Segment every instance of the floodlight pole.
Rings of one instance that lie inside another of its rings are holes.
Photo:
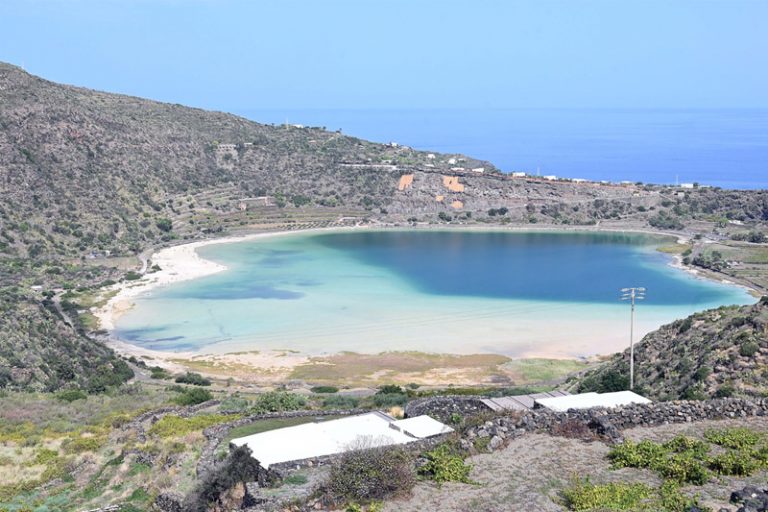
[[[634,319],[635,305],[637,300],[644,300],[645,288],[639,287],[632,287],[630,288],[625,288],[621,289],[622,295],[620,300],[629,300],[631,305],[630,328],[630,390],[634,389],[634,342],[633,344]]]

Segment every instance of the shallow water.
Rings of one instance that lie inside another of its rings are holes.
[[[492,352],[515,356],[581,356],[620,350],[628,343],[629,307],[618,300],[620,287],[641,286],[648,288],[647,299],[638,307],[636,329],[641,334],[698,310],[729,304],[745,304],[755,301],[743,289],[703,280],[669,266],[670,258],[654,249],[665,240],[655,236],[602,233],[508,232],[496,231],[405,231],[387,230],[283,235],[249,242],[211,245],[198,249],[201,256],[227,265],[227,272],[156,289],[136,301],[136,307],[117,321],[117,336],[146,348],[171,351],[192,350],[217,353],[244,350],[291,349],[312,354],[344,351],[373,352],[400,350],[465,353]]]

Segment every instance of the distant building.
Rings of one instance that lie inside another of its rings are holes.
[[[542,178],[549,181],[554,181],[558,179],[557,176],[553,175],[545,175],[547,176],[543,176]]]
[[[429,153],[426,157],[427,159],[434,160],[436,158],[435,154]]]
[[[484,167],[479,167],[477,168],[472,168],[471,171],[475,173],[484,173],[485,169]]]
[[[236,144],[218,144],[217,149],[220,151],[232,151],[236,150]]]
[[[461,172],[467,170],[463,167],[451,167],[450,170],[456,172]]]
[[[582,178],[575,178],[571,180],[575,183],[583,183],[587,182],[587,180]]]
[[[692,189],[694,188],[694,184],[692,183],[682,183],[681,185],[680,183],[680,188],[687,189]]]
[[[513,177],[526,177],[526,173],[524,172],[512,172],[511,175]]]
[[[457,163],[457,159],[452,157],[447,160],[447,163],[450,165],[455,165]]]

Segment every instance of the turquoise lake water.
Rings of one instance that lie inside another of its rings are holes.
[[[543,355],[563,358],[618,351],[628,343],[629,307],[618,300],[620,287],[645,286],[648,298],[638,307],[636,329],[641,334],[696,311],[721,305],[753,303],[754,299],[742,289],[701,279],[669,266],[670,258],[654,249],[666,240],[654,236],[601,233],[577,233],[431,230],[417,231],[385,230],[287,234],[248,242],[210,245],[199,249],[200,256],[224,264],[229,270],[218,274],[156,289],[136,300],[136,306],[118,321],[116,333],[120,338],[146,348],[169,351],[229,352],[243,350],[291,349],[310,354],[332,353],[340,351],[375,352],[398,350],[465,353],[492,352],[518,357]]]

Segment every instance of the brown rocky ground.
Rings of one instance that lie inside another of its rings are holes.
[[[439,487],[431,483],[419,483],[410,499],[387,503],[384,510],[388,512],[418,512],[428,510],[464,512],[538,511],[551,512],[567,510],[558,502],[560,491],[575,477],[589,477],[595,484],[612,481],[637,482],[659,485],[661,480],[649,471],[629,468],[612,471],[606,457],[610,447],[600,442],[588,442],[541,434],[530,434],[512,441],[506,449],[490,454],[481,454],[470,458],[468,462],[474,465],[471,476],[479,485],[449,483]],[[755,417],[741,420],[704,421],[693,424],[680,424],[630,429],[624,432],[626,437],[635,440],[646,439],[665,441],[680,433],[700,438],[707,429],[740,426],[746,426],[759,431],[768,431],[768,418]],[[704,486],[685,486],[682,491],[690,495],[699,494],[703,504],[717,510],[728,505],[730,492],[747,484],[765,485],[766,472],[761,472],[749,477],[717,477]]]

